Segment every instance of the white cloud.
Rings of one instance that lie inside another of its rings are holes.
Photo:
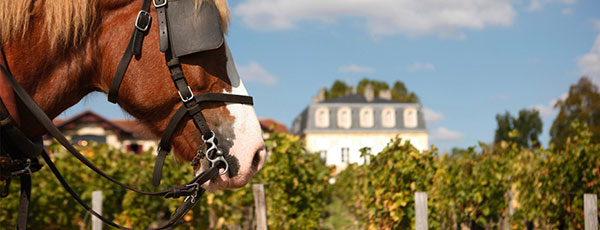
[[[352,65],[343,66],[341,66],[337,69],[341,72],[346,73],[369,73],[373,72],[373,69],[369,67],[361,66],[355,64],[350,64]]]
[[[553,109],[554,105],[559,101],[557,100],[564,100],[568,97],[568,93],[566,92],[562,94],[558,98],[551,100],[549,104],[551,108],[552,107]]]
[[[437,129],[433,130],[430,134],[431,140],[434,141],[456,141],[462,139],[464,135],[462,133],[455,131],[449,130],[443,127],[438,127]]]
[[[554,113],[554,108],[548,105],[538,104],[533,106],[532,107],[532,108],[538,111],[541,117],[551,117]]]
[[[359,18],[370,34],[375,36],[404,34],[411,37],[429,35],[437,35],[444,38],[464,38],[463,29],[483,29],[490,26],[511,26],[516,18],[517,13],[513,6],[516,1],[504,0],[455,0],[451,1],[429,0],[291,0],[245,0],[233,8],[234,14],[241,17],[244,23],[249,27],[256,30],[275,30],[292,29],[301,21],[313,21],[333,24],[343,18]]]
[[[558,111],[558,110],[554,108],[554,106],[558,100],[564,100],[566,99],[568,95],[567,93],[563,93],[562,95],[557,98],[549,101],[550,102],[546,105],[542,104],[537,104],[531,107],[533,109],[537,110],[540,114],[541,117],[553,117]]]
[[[268,85],[273,85],[277,82],[277,78],[271,74],[264,68],[258,63],[255,61],[250,61],[249,65],[243,66],[238,66],[238,70],[242,79],[243,80],[249,82],[256,82]]]
[[[432,109],[427,108],[423,108],[424,115],[426,123],[429,125],[437,123],[442,120],[444,119],[444,115],[441,113]]]
[[[416,62],[416,63],[410,66],[408,66],[408,70],[415,72],[416,71],[424,70],[428,70],[430,71],[435,69],[434,65],[430,63],[426,63]]]
[[[580,74],[583,75],[589,76],[596,84],[600,84],[600,35],[598,35],[592,48],[588,53],[578,58],[578,65]]]

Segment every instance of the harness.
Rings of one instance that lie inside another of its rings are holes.
[[[157,10],[160,42],[160,51],[164,53],[167,66],[182,103],[169,122],[159,143],[152,182],[157,187],[160,183],[164,161],[171,149],[171,138],[183,119],[190,118],[202,135],[203,144],[192,161],[192,166],[195,170],[203,161],[210,164],[208,169],[198,174],[186,184],[173,186],[165,190],[150,192],[137,189],[118,181],[105,173],[74,148],[31,97],[19,84],[11,74],[2,49],[1,56],[5,65],[0,65],[0,70],[12,87],[16,95],[44,128],[77,159],[93,171],[112,182],[139,194],[169,198],[186,197],[183,202],[175,211],[167,223],[154,229],[172,229],[196,203],[205,190],[200,186],[216,176],[225,174],[229,168],[226,158],[228,153],[219,149],[216,135],[209,127],[203,114],[201,104],[207,102],[226,102],[253,105],[252,97],[241,95],[210,93],[195,95],[186,80],[178,58],[190,54],[218,48],[225,45],[220,23],[218,10],[212,1],[203,2],[199,12],[195,11],[194,1],[190,0],[143,0],[141,8],[136,17],[135,26],[126,49],[114,75],[108,95],[108,100],[113,103],[117,103],[119,89],[132,57],[140,58],[144,38],[147,34],[152,19],[149,12],[151,2]],[[6,181],[4,188],[0,188],[0,197],[8,196],[8,188],[13,177],[20,176],[21,190],[19,212],[17,220],[17,229],[26,229],[31,185],[30,174],[39,170],[43,166],[37,161],[40,155],[58,180],[71,196],[90,213],[112,227],[123,229],[128,229],[105,218],[94,211],[74,192],[62,176],[44,149],[41,140],[33,141],[27,138],[14,122],[0,97],[0,181]]]

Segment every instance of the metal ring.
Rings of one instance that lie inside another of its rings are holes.
[[[220,172],[219,170],[219,175],[223,175],[227,173],[229,167],[228,163],[223,156],[220,156],[216,158],[212,160],[211,160],[207,158],[211,163],[211,167],[214,167],[215,165],[218,161],[222,161],[225,165],[225,168],[223,172]]]
[[[211,137],[207,139],[205,139],[204,135],[202,135],[202,139],[204,142],[208,142],[209,141],[214,142],[214,139],[215,135],[214,131],[211,130]]]
[[[155,8],[158,8],[163,7],[167,5],[168,0],[164,0],[164,3],[158,4],[156,4],[156,0],[153,0],[153,6],[154,4]]]
[[[181,99],[184,103],[186,103],[192,100],[193,98],[194,100],[194,94],[191,88],[189,87],[191,86],[186,87],[188,88],[190,95],[189,97],[184,99],[181,93],[181,91],[178,91],[178,93]]]
[[[151,23],[151,17],[150,13],[144,10],[140,10],[136,18],[135,27],[139,30],[143,32],[147,31]],[[147,22],[143,27],[139,25],[140,19],[142,14],[148,17],[148,21]]]

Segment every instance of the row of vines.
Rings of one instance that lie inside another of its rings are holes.
[[[583,201],[583,193],[600,194],[600,145],[591,141],[591,133],[585,125],[572,124],[578,131],[576,136],[570,137],[563,149],[551,148],[523,149],[514,144],[503,142],[492,147],[482,144],[478,147],[440,155],[435,148],[421,153],[408,143],[403,143],[398,139],[394,140],[380,153],[375,156],[370,156],[370,164],[362,165],[350,165],[336,177],[333,193],[352,211],[362,228],[369,229],[414,229],[414,193],[420,191],[428,192],[429,228],[434,229],[460,229],[466,227],[473,229],[498,229],[505,226],[514,229],[524,229],[531,226],[537,229],[582,229],[584,224]],[[515,209],[509,209],[509,202]]]
[[[363,156],[369,158],[368,164],[361,165],[351,164],[336,176],[334,185],[329,183],[333,169],[326,166],[318,154],[307,153],[299,137],[275,133],[266,141],[270,155],[264,167],[247,186],[233,191],[220,191],[207,193],[184,219],[179,229],[255,229],[254,200],[250,184],[265,183],[268,223],[270,229],[323,229],[323,219],[334,214],[327,207],[334,201],[340,201],[359,227],[365,229],[414,229],[414,193],[420,191],[428,192],[429,228],[434,229],[458,229],[467,225],[470,229],[495,228],[508,224],[512,229],[524,229],[528,225],[540,229],[583,229],[583,193],[600,194],[600,145],[591,141],[591,133],[586,126],[574,124],[578,134],[569,139],[563,149],[549,148],[524,149],[505,142],[490,146],[485,145],[441,155],[433,146],[430,151],[421,152],[399,139],[392,140],[383,151],[371,156],[367,148],[363,148]],[[57,144],[49,146],[54,161],[67,180],[86,202],[90,203],[92,190],[102,190],[104,194],[103,211],[107,218],[136,229],[143,229],[162,224],[182,201],[143,196],[125,190],[97,176],[78,162]],[[41,171],[33,175],[33,184],[30,221],[30,229],[76,229],[90,227],[90,217],[64,190],[45,166]],[[137,156],[118,151],[103,145],[93,145],[80,150],[92,161],[118,180],[145,190],[157,190],[150,185],[154,158],[150,151]],[[191,180],[191,167],[172,158],[164,166],[162,188]],[[0,227],[15,226],[18,206],[18,183],[13,182],[10,196],[0,200]],[[509,209],[509,202],[513,204],[514,210]]]
[[[261,183],[265,184],[269,228],[274,229],[310,229],[318,228],[320,218],[330,197],[329,188],[330,170],[316,154],[310,154],[305,151],[299,138],[283,134],[273,134],[266,142],[270,155],[264,167],[246,187],[231,191],[207,192],[195,207],[184,218],[184,222],[176,229],[255,229],[254,202],[250,184]],[[56,143],[49,146],[53,161],[74,190],[90,205],[92,190],[103,190],[103,214],[109,219],[135,229],[144,229],[158,225],[167,220],[169,216],[183,200],[144,196],[123,189],[105,180],[86,168]],[[94,164],[119,180],[144,190],[160,190],[176,184],[183,184],[193,176],[190,166],[173,158],[165,163],[161,188],[154,188],[151,184],[154,157],[150,151],[139,155],[134,155],[112,149],[105,145],[93,145],[80,149]],[[41,171],[32,175],[33,185],[29,221],[30,229],[87,229],[90,225],[90,216],[65,191],[47,167],[43,167]],[[17,216],[19,191],[18,179],[11,184],[9,197],[0,199],[0,229],[14,228]]]

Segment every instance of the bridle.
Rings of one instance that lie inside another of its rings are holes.
[[[15,79],[9,69],[2,49],[1,56],[4,61],[4,66],[0,65],[0,70],[12,87],[16,95],[44,128],[77,159],[93,171],[112,182],[139,194],[172,198],[187,197],[171,216],[169,222],[155,229],[172,229],[197,202],[205,190],[200,186],[216,176],[225,174],[229,168],[226,158],[228,153],[219,149],[217,137],[209,127],[203,114],[201,104],[207,102],[226,102],[253,105],[252,97],[241,95],[210,93],[195,95],[186,80],[178,57],[224,46],[223,36],[217,16],[217,25],[221,33],[216,36],[212,32],[208,44],[187,44],[175,46],[174,40],[181,41],[182,34],[181,29],[169,28],[169,3],[165,0],[143,0],[141,9],[136,17],[135,26],[126,49],[114,75],[108,95],[108,101],[117,104],[119,88],[133,56],[140,57],[144,38],[151,24],[150,7],[151,1],[155,7],[158,17],[160,44],[160,50],[164,53],[167,66],[182,103],[169,122],[159,143],[153,176],[153,186],[159,186],[165,159],[171,149],[171,138],[183,119],[189,116],[201,134],[203,143],[192,161],[192,167],[196,170],[202,161],[210,163],[210,167],[196,176],[186,184],[155,192],[142,191],[118,181],[105,173],[75,149],[52,122],[51,120],[20,85]],[[11,177],[20,176],[21,190],[19,212],[17,220],[17,229],[26,229],[31,185],[30,174],[41,169],[37,159],[40,154],[50,169],[70,195],[90,213],[109,225],[121,229],[128,229],[105,218],[94,211],[71,189],[45,151],[41,143],[35,143],[26,137],[11,117],[0,98],[0,180],[6,180],[6,194],[0,192],[3,197],[7,195]],[[213,20],[217,9],[213,2],[208,1],[203,3],[202,9],[208,13],[201,13],[206,20]],[[180,10],[193,0],[171,0],[174,9]],[[216,28],[214,22],[205,28]],[[2,143],[7,139],[8,145]]]

